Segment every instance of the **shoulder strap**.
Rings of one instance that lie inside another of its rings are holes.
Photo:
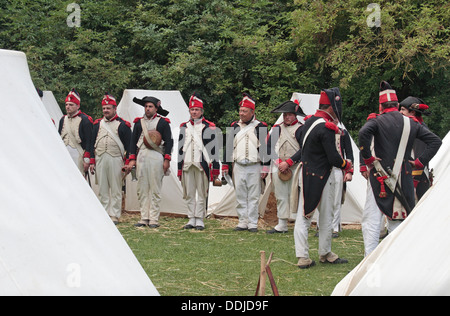
[[[109,125],[107,123],[106,125],[103,119],[102,119],[100,123],[100,128],[102,128],[103,127],[109,135],[117,144],[119,148],[122,155],[123,156],[124,156],[125,150],[124,146],[118,135],[111,130]]]
[[[304,138],[303,141],[302,147],[304,147],[304,146],[306,142],[306,140],[310,133],[318,124],[322,123],[326,123],[326,122],[323,118],[319,118],[321,119],[316,120],[310,127],[306,133]]]
[[[160,153],[160,154],[164,154],[163,153],[162,149],[153,142],[150,137],[148,131],[147,126],[144,120],[144,118],[141,119],[142,133],[143,133],[145,138],[152,148],[154,150]]]
[[[398,179],[401,169],[401,167],[406,150],[406,148],[410,133],[410,119],[404,115],[403,120],[404,118],[404,124],[402,133],[402,137],[400,142],[396,158],[393,168],[393,175]]]

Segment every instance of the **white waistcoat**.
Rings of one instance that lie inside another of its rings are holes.
[[[248,125],[241,122],[238,123],[241,129],[235,136],[234,141],[233,161],[240,163],[256,163],[260,162],[260,159],[258,150],[260,143],[256,135],[255,130],[256,127],[260,122],[255,119]]]
[[[280,136],[275,146],[275,150],[278,156],[281,160],[285,161],[290,158],[300,149],[300,145],[297,140],[295,134],[300,125],[299,123],[294,124],[290,126],[286,126],[282,123],[280,130]]]
[[[81,145],[80,145],[82,141],[79,135],[79,128],[82,120],[80,116],[76,116],[72,118],[68,117],[70,116],[65,116],[63,126],[61,133],[61,136],[63,140],[65,145],[74,148],[81,148]]]
[[[108,124],[109,129],[114,133],[115,133],[116,137],[120,140],[118,132],[118,129],[120,125],[120,121],[116,120],[110,121],[103,119],[99,125],[99,129],[95,143],[95,156],[99,156],[105,153],[109,154],[113,157],[118,157],[122,155],[119,145],[110,135],[107,131],[103,126],[103,124]]]
[[[187,170],[192,164],[200,169],[201,169],[200,163],[202,159],[203,147],[202,137],[202,133],[204,126],[201,119],[199,120],[192,125],[189,121],[186,125],[185,132],[185,139],[183,148],[184,158],[183,170]]]

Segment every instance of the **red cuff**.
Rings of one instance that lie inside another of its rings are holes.
[[[265,165],[264,165],[262,169],[262,173],[269,173],[270,169],[270,167]]]
[[[213,169],[211,172],[212,175],[214,176],[218,175],[216,176],[220,175],[220,170],[218,169]]]
[[[345,160],[342,168],[346,173],[350,171],[351,169],[352,171],[353,166],[351,162],[352,161],[346,160]]]
[[[375,160],[375,157],[371,156],[373,157],[371,157],[368,159],[364,159],[364,163],[368,166],[372,165]]]
[[[133,154],[129,156],[129,160],[131,161],[132,160],[136,160],[136,156],[137,155]]]
[[[286,160],[286,161],[289,165],[291,168],[294,164],[293,160],[289,158],[289,159]]]
[[[179,168],[177,176],[179,177],[182,176],[182,170],[180,169]]]
[[[424,165],[421,163],[419,159],[417,159],[414,161],[416,169],[424,169]]]
[[[227,164],[223,164],[222,167],[222,171],[228,170],[227,171],[229,170],[229,166]]]
[[[90,155],[90,154],[87,150],[84,154],[83,158],[91,158]]]
[[[363,165],[361,166],[360,167],[360,171],[361,173],[367,171],[367,169],[368,171],[367,166]]]
[[[171,161],[171,155],[167,154],[164,156],[165,161],[166,160]]]
[[[94,164],[95,166],[96,161],[95,163],[95,158],[90,158],[90,164]]]

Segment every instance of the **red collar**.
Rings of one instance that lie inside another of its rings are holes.
[[[315,117],[319,117],[323,118],[328,121],[333,122],[334,120],[331,115],[324,111],[319,110],[318,109],[314,115]]]
[[[201,118],[196,121],[198,122],[199,121],[203,122],[205,120],[203,116]],[[189,121],[193,126],[195,122],[193,119],[190,119]]]
[[[157,112],[153,117],[149,118],[144,114],[144,118],[148,120],[152,120],[156,118],[158,116]]]
[[[298,120],[297,119],[289,125],[284,123],[283,121],[283,125],[284,124],[287,126],[292,126],[298,123]]]
[[[114,117],[109,120],[105,118],[105,121],[110,121],[111,122],[117,119],[118,117],[117,113]]]
[[[384,110],[383,110],[381,114],[383,114],[397,111],[398,113],[398,109],[394,107],[392,108],[388,108]]]
[[[74,118],[80,115],[81,115],[82,111],[81,113],[81,110],[78,110],[78,111],[75,115],[71,116],[67,116],[70,118]]]

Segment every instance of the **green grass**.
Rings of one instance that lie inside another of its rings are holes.
[[[260,251],[265,251],[267,260],[271,252],[275,254],[270,265],[280,296],[311,296],[330,295],[337,283],[363,259],[363,245],[361,231],[344,229],[339,238],[333,239],[332,251],[349,260],[348,264],[340,265],[320,264],[317,255],[318,238],[314,237],[315,230],[311,229],[309,236],[311,258],[316,261],[316,266],[302,271],[296,267],[297,260],[294,250],[293,225],[289,226],[289,234],[269,235],[264,232],[270,227],[260,227],[258,233],[238,232],[232,231],[237,223],[235,219],[207,219],[205,223],[206,227],[205,231],[185,230],[181,229],[188,221],[184,218],[161,217],[159,229],[136,228],[132,225],[139,220],[139,215],[124,214],[118,228],[161,295],[166,296],[251,296],[255,294],[260,268]],[[273,295],[267,279],[266,295]]]

